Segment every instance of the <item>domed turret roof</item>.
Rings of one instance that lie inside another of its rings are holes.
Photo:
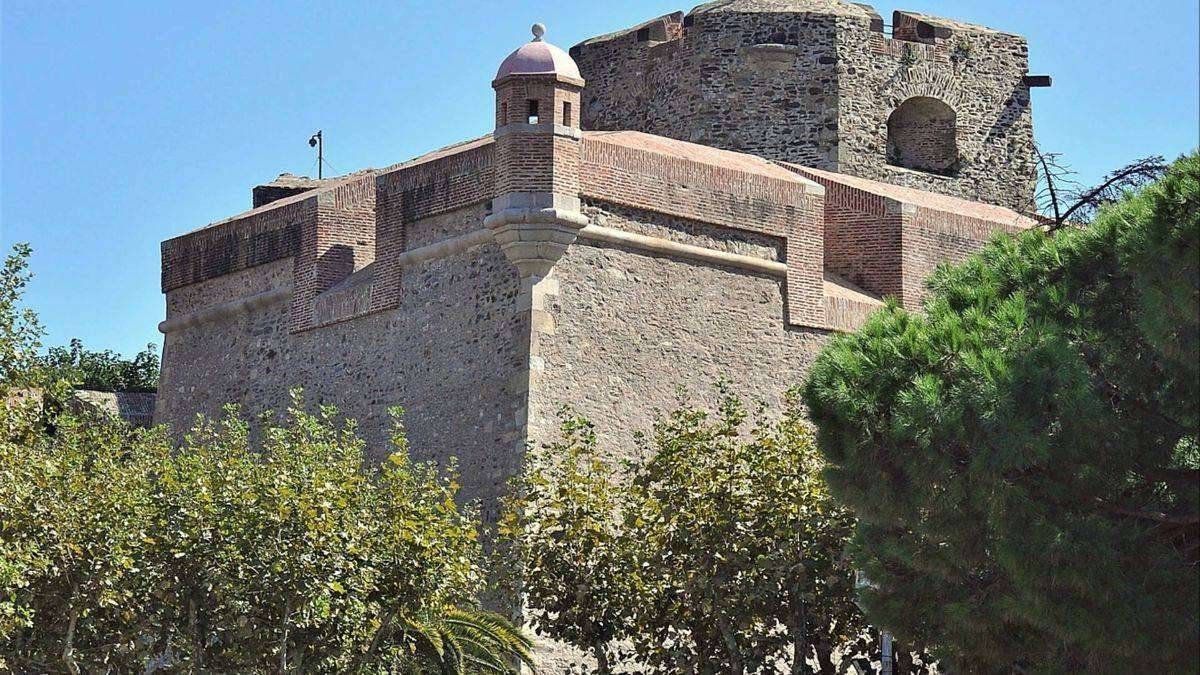
[[[578,80],[582,79],[576,63],[568,54],[558,47],[542,40],[546,28],[540,23],[534,25],[532,30],[534,38],[509,55],[501,64],[496,76],[496,80],[512,75],[537,75],[552,74]]]

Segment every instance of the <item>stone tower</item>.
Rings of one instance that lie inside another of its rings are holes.
[[[890,28],[870,5],[832,0],[720,0],[652,20],[633,28],[587,40],[570,49],[588,83],[582,114],[585,130],[631,129],[1022,210],[1030,206],[1036,181],[1029,90],[1047,80],[1027,76],[1028,50],[1024,38],[975,25],[904,11],[894,12]]]

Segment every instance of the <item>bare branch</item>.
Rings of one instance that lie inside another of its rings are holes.
[[[1162,156],[1151,156],[1139,159],[1106,175],[1098,185],[1086,187],[1073,178],[1077,173],[1064,162],[1059,153],[1044,153],[1035,147],[1035,152],[1041,169],[1040,184],[1035,199],[1039,210],[1054,214],[1047,217],[1049,231],[1054,231],[1074,222],[1089,223],[1103,206],[1116,202],[1128,191],[1140,188],[1159,179],[1165,174],[1168,165]]]
[[[1046,183],[1046,188],[1049,194],[1049,198],[1054,214],[1054,222],[1056,225],[1062,223],[1058,195],[1055,186],[1055,181],[1058,176],[1051,168],[1051,162],[1047,159],[1047,155],[1043,153],[1035,145],[1034,149],[1043,170],[1043,179]]]
[[[1104,205],[1118,202],[1128,190],[1136,190],[1163,177],[1169,164],[1159,155],[1144,157],[1105,175],[1098,185],[1086,186],[1074,178],[1078,175],[1058,153],[1045,153],[1034,145],[1033,152],[1036,156],[1040,170],[1038,177],[1038,188],[1033,197],[1033,211],[1050,215],[1043,216],[1047,230],[1052,232],[1073,222],[1084,223],[1091,222]]]
[[[1140,188],[1161,178],[1166,173],[1168,165],[1162,156],[1149,156],[1135,161],[1105,176],[1100,184],[1075,196],[1076,203],[1063,214],[1063,222],[1068,222],[1073,214],[1079,213],[1084,222],[1090,221],[1102,206],[1117,202],[1127,191]]]

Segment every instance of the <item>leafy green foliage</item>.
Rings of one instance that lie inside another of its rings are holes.
[[[251,444],[248,427],[231,408],[224,420],[201,420],[181,448],[174,448],[163,430],[139,430],[117,420],[79,418],[15,397],[0,404],[0,670],[23,672],[222,672],[508,673],[517,662],[532,665],[531,642],[502,617],[478,609],[476,598],[482,579],[475,510],[456,506],[457,485],[432,465],[410,461],[402,427],[397,424],[392,457],[380,467],[364,461],[364,447],[352,424],[337,425],[333,408],[307,413],[297,392],[283,424],[265,426],[261,443]],[[26,250],[17,250],[0,281],[0,346],[21,364],[5,371],[4,391],[46,381],[35,358],[36,322],[18,310]]]
[[[794,400],[774,425],[758,419],[747,427],[748,414],[740,400],[726,391],[716,415],[692,409],[678,410],[659,422],[644,443],[650,458],[633,477],[632,503],[627,516],[631,538],[639,543],[637,563],[643,595],[634,612],[636,631],[632,637],[640,657],[658,672],[732,673],[761,672],[785,655],[799,673],[811,653],[832,670],[831,653],[866,629],[853,602],[853,574],[845,562],[843,547],[853,523],[845,510],[831,500],[819,475],[822,465]]]
[[[174,452],[161,431],[141,432],[120,423],[79,422],[64,414],[38,444],[0,444],[0,558],[4,575],[0,652],[10,664],[33,670],[139,670],[152,661],[189,672],[509,672],[510,659],[532,663],[530,642],[502,618],[473,608],[481,577],[474,513],[455,506],[456,486],[430,466],[409,461],[402,435],[397,434],[395,454],[377,471],[365,470],[361,445],[352,426],[335,427],[333,409],[306,414],[297,402],[284,425],[268,428],[262,451],[251,449],[246,425],[233,417],[200,424],[183,447]]]
[[[31,309],[20,307],[20,300],[29,281],[28,260],[31,250],[27,244],[15,244],[12,253],[5,258],[0,274],[0,386],[5,394],[24,388],[42,385],[36,354],[39,347],[42,330],[35,314]]]
[[[1181,158],[1162,181],[1105,209],[1090,226],[996,240],[967,263],[935,273],[924,315],[909,314],[893,304],[876,314],[860,332],[833,340],[813,368],[805,394],[827,460],[830,489],[856,512],[856,561],[876,586],[863,595],[870,620],[935,649],[949,662],[984,671],[1175,672],[1194,668],[1200,632],[1197,551],[1200,546],[1200,459],[1197,454],[1200,323],[1200,155]]]
[[[628,634],[633,561],[628,539],[618,519],[626,491],[613,467],[600,459],[592,424],[562,410],[562,439],[529,454],[525,469],[504,506],[499,529],[504,548],[502,570],[510,573],[503,579],[511,597],[522,592],[531,625],[544,634],[592,653],[602,675],[609,673],[617,640]]]
[[[95,351],[84,348],[82,341],[76,338],[71,340],[67,347],[51,347],[42,358],[44,366],[70,382],[77,388],[102,391],[153,392],[157,390],[160,365],[156,346],[150,343],[130,360],[111,350]]]
[[[834,672],[833,652],[859,639],[866,627],[854,603],[854,577],[843,550],[854,521],[831,499],[819,475],[822,465],[793,398],[777,422],[751,420],[740,399],[726,391],[717,414],[684,407],[666,416],[640,441],[646,461],[619,469],[603,463],[589,422],[565,415],[561,440],[534,452],[514,498],[509,502],[503,533],[521,570],[525,603],[541,631],[596,655],[602,673],[620,644],[631,644],[638,662],[650,673],[723,673],[774,672],[776,662],[792,662],[793,672],[806,672],[811,659],[825,672]]]

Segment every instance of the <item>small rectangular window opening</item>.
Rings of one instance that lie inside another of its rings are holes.
[[[565,126],[572,126],[571,117],[571,102],[563,102],[562,124]]]
[[[500,124],[504,125],[508,123],[508,101],[501,102]]]
[[[528,102],[528,124],[539,124],[539,101],[535,99],[530,99]]]

